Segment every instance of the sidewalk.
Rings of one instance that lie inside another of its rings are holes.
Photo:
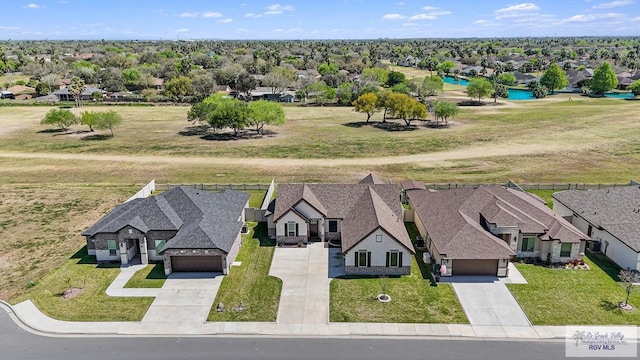
[[[421,337],[519,339],[536,340],[565,339],[565,328],[561,326],[534,326],[530,327],[512,326],[474,326],[466,324],[408,324],[386,323],[339,323],[317,324],[289,324],[242,322],[210,322],[178,324],[169,323],[161,324],[148,324],[141,322],[71,322],[52,319],[40,312],[31,301],[26,301],[11,307],[0,301],[0,307],[11,315],[13,319],[38,332],[65,335],[104,335],[108,336],[121,335],[175,335],[179,336],[190,335],[252,336],[323,337],[343,338],[354,337]]]

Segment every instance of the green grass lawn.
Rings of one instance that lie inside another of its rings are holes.
[[[161,288],[164,284],[167,277],[164,272],[163,263],[158,263],[154,265],[148,265],[143,269],[136,272],[127,283],[124,288]]]
[[[119,264],[107,265],[96,265],[95,257],[87,255],[86,247],[80,250],[61,266],[42,278],[24,294],[12,300],[14,304],[30,299],[42,312],[55,319],[71,321],[141,321],[152,302],[154,298],[120,298],[110,297],[105,294],[106,289],[120,272]],[[69,288],[78,288],[82,289],[78,296],[66,300],[60,295]]]
[[[250,223],[250,232],[243,236],[243,242],[235,261],[243,262],[241,266],[232,267],[230,273],[223,279],[213,306],[208,317],[208,321],[259,321],[272,322],[276,320],[282,283],[280,279],[268,275],[276,243],[268,237],[266,223]],[[216,312],[216,305],[221,302],[228,311]],[[241,312],[228,310],[238,306],[241,302],[245,310]]]
[[[553,201],[552,194],[561,190],[527,190],[527,192],[534,194],[541,198],[541,199],[545,201],[545,202],[549,208],[553,208]]]
[[[423,276],[425,269],[420,253],[412,259],[412,270],[411,275],[386,279],[386,292],[391,296],[392,301],[388,303],[381,303],[375,297],[382,292],[382,280],[377,277],[346,277],[333,279],[330,286],[331,295],[330,302],[330,320],[334,322],[382,322],[405,323],[467,323],[468,321],[452,287],[448,284],[440,284],[436,287],[432,286],[430,281]],[[417,230],[413,224],[407,224],[407,229],[414,240]]]
[[[258,209],[261,207],[263,201],[266,194],[266,191],[256,190],[246,190],[248,191],[243,191],[250,194],[249,203],[249,207],[252,207]]]
[[[517,265],[518,270],[527,278],[528,284],[508,284],[509,289],[534,325],[590,325],[595,324],[618,325],[640,325],[640,291],[632,293],[629,302],[637,308],[629,313],[617,308],[617,302],[624,301],[626,293],[617,281],[617,275],[619,268],[601,255],[588,253],[584,261],[590,265],[591,270],[561,270],[532,265]]]

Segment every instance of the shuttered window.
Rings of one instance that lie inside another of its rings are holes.
[[[116,240],[107,240],[107,242],[109,253],[110,256],[114,256],[117,255]]]
[[[386,253],[386,267],[402,267],[402,257],[403,253],[398,251],[391,251]]]

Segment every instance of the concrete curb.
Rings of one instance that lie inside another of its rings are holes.
[[[24,330],[36,335],[54,337],[88,337],[97,336],[120,337],[176,336],[185,337],[236,337],[287,338],[327,338],[350,339],[414,339],[471,340],[500,341],[529,341],[552,342],[565,341],[565,336],[559,336],[559,327],[527,327],[519,329],[509,329],[510,337],[504,329],[493,327],[473,327],[467,324],[393,324],[371,323],[337,323],[310,326],[302,324],[207,322],[191,324],[126,322],[96,323],[59,321],[42,314],[29,300],[17,305],[17,312],[13,305],[0,301],[0,305],[17,325]],[[32,316],[21,316],[20,311],[33,312]],[[39,319],[42,320],[42,324],[33,323]]]

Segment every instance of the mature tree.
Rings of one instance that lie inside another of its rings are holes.
[[[188,77],[184,76],[180,76],[167,81],[164,85],[164,93],[166,96],[179,98],[181,97],[194,95],[194,90],[192,84],[192,79]]]
[[[122,70],[115,68],[107,68],[100,70],[97,74],[97,76],[101,85],[103,89],[107,91],[114,92],[120,91],[125,89],[126,81],[124,76]]]
[[[256,79],[248,73],[244,72],[246,73],[239,74],[236,86],[236,90],[244,94],[246,99],[249,100],[251,99],[251,92],[256,88],[258,84]]]
[[[407,127],[410,126],[413,119],[424,118],[427,116],[426,106],[408,95],[401,93],[392,93],[387,96],[386,102],[390,112],[392,114],[396,117],[404,120]]]
[[[368,123],[373,114],[378,110],[378,97],[373,93],[365,93],[357,98],[354,102],[353,100],[354,111],[367,114],[367,118],[366,122]]]
[[[493,86],[490,81],[481,77],[477,77],[479,78],[474,78],[470,80],[467,89],[467,93],[470,97],[474,98],[478,98],[479,103],[482,98],[486,97],[491,96],[494,90]]]
[[[405,79],[406,77],[404,73],[395,71],[389,71],[387,79],[386,84],[388,87],[392,87],[397,84],[402,83]]]
[[[332,74],[333,75],[338,73],[339,69],[337,65],[333,63],[329,63],[329,64],[325,62],[320,65],[317,70],[319,74],[323,76]]]
[[[289,87],[293,84],[293,81],[288,77],[280,72],[275,71],[267,74],[264,78],[262,82],[264,86],[271,88],[272,94],[278,95],[282,93]]]
[[[442,92],[444,84],[443,79],[437,76],[433,76],[429,77],[412,79],[408,84],[411,90],[419,99],[423,99],[428,96],[434,96],[438,92]]]
[[[396,84],[392,87],[391,88],[392,92],[404,93],[405,94],[410,95],[412,90],[410,86],[405,82],[404,82]]]
[[[197,123],[207,123],[210,113],[212,113],[216,105],[214,101],[209,101],[208,102],[206,98],[203,102],[199,102],[193,105],[189,111],[187,115],[187,120]]]
[[[234,136],[238,136],[240,131],[244,129],[250,123],[250,114],[251,112],[247,103],[236,99],[228,98],[221,98],[216,104],[213,110],[210,114],[208,120],[212,127],[219,129],[227,127],[231,128],[234,132]]]
[[[499,81],[501,84],[508,85],[510,86],[516,84],[517,80],[514,74],[510,72],[506,72],[499,75]]]
[[[62,130],[66,131],[68,128],[70,126],[77,123],[77,117],[70,111],[66,109],[51,109],[45,116],[41,121],[41,124],[46,125],[55,125],[59,126]]]
[[[274,125],[278,126],[284,124],[285,120],[285,113],[281,104],[270,101],[261,100],[249,103],[249,108],[250,112],[249,117],[249,124],[255,127],[257,134],[264,134],[263,127],[266,125]]]
[[[325,102],[333,100],[336,94],[336,90],[330,87],[323,82],[319,81],[314,83],[310,85],[308,89],[309,93],[314,99],[316,104],[323,106]]]
[[[137,85],[138,82],[141,76],[141,74],[139,70],[135,68],[128,68],[130,69],[126,69],[122,70],[122,74],[124,78],[127,85],[132,86]]]
[[[506,98],[505,99],[509,97],[509,92],[507,86],[506,86],[502,84],[495,84],[494,89],[494,102],[496,102],[498,97],[502,98]]]
[[[551,90],[551,94],[554,94],[554,91],[562,89],[568,85],[568,81],[564,70],[556,63],[554,63],[546,70],[540,80],[540,84],[546,87]]]
[[[438,60],[433,57],[429,57],[424,59],[418,64],[419,68],[428,70],[430,71],[430,75],[433,76],[433,71],[437,70],[438,64]]]
[[[47,83],[41,82],[40,83],[39,82],[35,88],[35,89],[38,95],[42,96],[47,95],[51,93],[51,89]]]
[[[603,95],[604,93],[616,88],[618,84],[616,73],[608,62],[603,62],[595,71],[589,88],[593,94],[599,95]]]
[[[437,123],[440,118],[444,121],[445,125],[448,124],[448,118],[454,117],[458,114],[459,110],[458,106],[452,103],[445,101],[440,101],[436,103],[434,109],[434,113]]]
[[[69,92],[73,97],[75,101],[75,106],[78,107],[82,106],[82,95],[85,89],[85,84],[83,80],[78,77],[73,77],[70,84],[69,84],[67,88]]]
[[[375,81],[379,84],[384,84],[388,81],[389,71],[386,69],[378,67],[369,68],[363,69],[362,73],[360,77],[361,80]]]
[[[89,126],[90,131],[92,132],[94,131],[93,127],[97,124],[99,117],[99,113],[94,112],[90,111],[85,111],[80,114],[80,116],[79,120],[80,124]]]
[[[448,75],[451,71],[456,65],[453,61],[449,60],[447,60],[441,63],[437,66],[437,70],[438,70]]]
[[[345,83],[340,84],[336,91],[336,95],[340,104],[346,105],[351,103],[353,99],[354,95],[354,84],[349,82],[345,82]]]
[[[44,83],[48,85],[50,90],[59,88],[61,80],[60,76],[56,74],[47,74],[41,78],[41,83]]]
[[[98,117],[97,121],[94,125],[96,129],[109,129],[111,133],[111,137],[115,136],[114,135],[113,128],[120,125],[123,120],[122,116],[115,111],[111,110],[111,111],[102,112],[98,113]]]
[[[631,83],[628,87],[628,91],[629,90],[633,93],[634,97],[639,96],[640,94],[640,80],[635,80],[635,81]]]
[[[214,75],[216,83],[222,85],[228,85],[234,89],[239,75],[247,71],[241,65],[237,63],[232,64],[227,64],[220,68],[215,71]]]
[[[627,307],[630,294],[633,292],[635,284],[640,282],[640,273],[629,269],[625,270],[620,270],[618,276],[620,280],[623,284],[624,289],[626,293],[626,298],[623,304]]]
[[[217,86],[216,82],[211,74],[203,70],[199,70],[199,72],[193,77],[192,82],[192,86],[194,93],[198,96],[198,100],[204,98],[216,92]]]

